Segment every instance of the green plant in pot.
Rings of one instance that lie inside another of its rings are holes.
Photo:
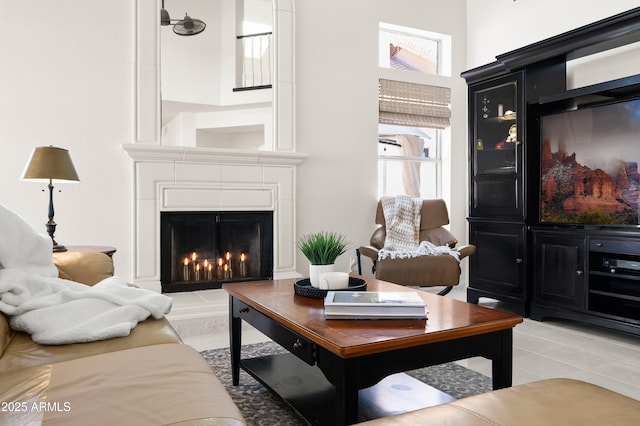
[[[311,265],[309,266],[311,286],[318,287],[318,275],[323,272],[330,272],[335,270],[335,260],[347,250],[348,242],[345,235],[333,232],[321,231],[304,235],[299,238],[297,242],[298,247],[309,261]]]

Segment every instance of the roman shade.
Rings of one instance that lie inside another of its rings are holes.
[[[402,81],[379,79],[379,122],[385,124],[443,129],[450,125],[450,88],[420,84]]]

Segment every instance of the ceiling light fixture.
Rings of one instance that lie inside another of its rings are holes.
[[[198,34],[204,31],[207,25],[201,20],[192,18],[186,13],[184,19],[170,19],[170,15],[164,6],[164,0],[162,0],[162,7],[160,13],[160,20],[161,26],[166,26],[173,25],[173,32],[178,35],[185,36],[190,36]]]

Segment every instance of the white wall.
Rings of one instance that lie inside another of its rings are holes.
[[[378,65],[378,23],[384,22],[452,35],[455,54],[453,61],[454,78],[452,131],[453,145],[453,174],[457,181],[450,208],[453,232],[462,240],[466,239],[465,217],[467,208],[466,173],[467,164],[466,143],[466,85],[459,75],[464,68],[465,36],[465,0],[440,1],[435,9],[433,3],[419,0],[376,1],[364,0],[327,0],[322,2],[296,1],[296,106],[297,150],[310,155],[298,169],[298,235],[322,229],[346,233],[354,248],[367,243],[375,226],[374,219],[377,200],[377,162],[378,78],[382,75]],[[356,257],[352,250],[340,259],[343,269],[348,266],[349,256]],[[297,267],[302,274],[308,262],[300,255]]]
[[[527,45],[640,6],[640,0],[614,0],[610,1],[594,0],[467,0],[467,64],[469,69],[495,61],[496,56]]]
[[[50,144],[69,149],[81,181],[76,184],[58,185],[54,195],[58,242],[62,244],[111,245],[119,248],[115,256],[116,272],[124,277],[132,275],[130,266],[132,230],[131,162],[119,145],[132,141],[134,128],[133,2],[129,0],[113,0],[107,3],[96,0],[79,1],[63,0],[53,2],[46,0],[19,1],[0,0],[0,109],[0,203],[18,213],[39,232],[45,233],[48,195],[42,191],[46,185],[20,181],[21,174],[33,147]]]

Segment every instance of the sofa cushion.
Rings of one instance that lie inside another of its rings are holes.
[[[112,258],[104,253],[96,252],[55,252],[53,256],[54,263],[58,269],[59,277],[88,285],[93,285],[101,281],[106,278],[113,276],[114,272],[114,267]]]
[[[396,259],[387,258],[378,261],[376,265],[376,278],[380,280],[392,282],[398,284],[410,286],[451,286],[459,284],[460,270],[459,263],[457,259],[450,255],[425,256],[412,258]],[[426,275],[429,280],[424,280]]]
[[[548,379],[490,392],[454,401],[450,403],[365,422],[362,426],[373,426],[392,425],[396,426],[433,425],[443,426],[448,425],[482,426],[487,425],[623,425],[637,424],[640,415],[640,401],[622,395],[592,384],[572,379]]]
[[[50,424],[73,425],[164,425],[182,422],[205,423],[217,418],[216,424],[241,425],[246,424],[239,410],[202,356],[190,346],[179,344],[164,344],[113,352],[6,374],[6,378],[16,379],[12,375],[25,373],[24,377],[32,379],[20,384],[22,396],[17,394],[5,385],[5,375],[0,376],[0,394],[10,393],[13,401],[41,402],[37,397],[46,395],[46,402],[59,410],[43,410],[35,421]],[[15,380],[7,380],[15,384]]]
[[[52,365],[43,365],[41,366],[25,369],[14,370],[10,372],[0,373],[0,401],[7,404],[2,412],[0,412],[0,423],[8,425],[40,425],[42,416],[37,410],[32,409],[34,403],[36,404],[40,401],[46,400],[46,394],[51,375]]]
[[[70,360],[98,354],[151,345],[169,343],[180,343],[181,339],[166,318],[158,319],[149,318],[133,328],[128,336],[93,342],[62,345],[41,345],[34,342],[28,334],[20,332],[16,333],[12,340],[7,346],[3,355],[0,359],[0,373],[17,369]]]

